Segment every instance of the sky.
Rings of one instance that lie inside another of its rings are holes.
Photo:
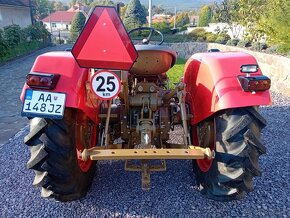
[[[174,7],[177,7],[177,10],[182,10],[189,9],[187,10],[197,9],[206,4],[213,4],[214,0],[152,0],[152,4],[155,5],[159,5],[168,10],[174,10]],[[148,4],[149,0],[140,0],[141,3],[147,6],[148,6]],[[123,1],[121,2],[127,3],[131,0],[114,0],[112,1],[118,2]],[[63,2],[68,2],[71,0],[60,0]],[[222,0],[217,0],[220,1]]]

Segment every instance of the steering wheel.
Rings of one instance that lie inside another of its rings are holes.
[[[139,28],[135,28],[129,31],[128,33],[129,35],[133,33],[133,32],[137,32],[137,31],[139,32],[145,30],[149,30],[150,32],[147,38],[145,38],[142,40],[142,44],[149,44],[149,42],[150,42],[154,32],[158,33],[161,37],[161,41],[157,44],[160,45],[164,42],[164,38],[163,34],[159,31],[151,27],[137,27]]]

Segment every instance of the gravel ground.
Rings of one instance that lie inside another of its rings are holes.
[[[140,174],[132,172],[126,172],[123,168],[123,161],[99,161],[98,170],[91,190],[85,199],[68,203],[62,203],[40,198],[40,190],[32,187],[33,172],[26,169],[26,163],[29,158],[29,151],[23,143],[23,138],[27,133],[27,127],[23,129],[9,142],[0,147],[0,217],[130,217],[258,217],[290,217],[290,197],[289,193],[290,167],[290,133],[290,98],[273,92],[273,106],[261,108],[261,113],[268,119],[268,125],[263,131],[263,139],[269,152],[261,158],[261,167],[264,172],[261,178],[255,179],[255,191],[247,195],[246,199],[232,202],[217,202],[203,198],[196,189],[190,161],[167,161],[168,168],[167,172],[157,173],[152,174],[152,189],[148,192],[143,192],[140,187]]]

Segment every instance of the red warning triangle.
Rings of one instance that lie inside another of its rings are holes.
[[[129,37],[127,32],[114,7],[96,7],[87,22],[79,37],[74,45],[72,49],[72,53],[78,63],[81,67],[90,68],[108,69],[125,70],[130,70],[138,55],[136,50]]]

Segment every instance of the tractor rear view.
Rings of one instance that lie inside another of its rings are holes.
[[[115,9],[111,7],[96,7],[92,13],[71,52],[52,52],[41,55],[37,58],[27,78],[21,97],[23,104],[22,115],[30,118],[30,132],[24,140],[31,150],[31,157],[27,164],[28,168],[36,171],[33,185],[41,187],[41,195],[61,201],[70,201],[84,197],[90,188],[96,169],[96,160],[124,160],[125,170],[141,172],[141,186],[143,190],[150,190],[150,172],[166,171],[166,159],[188,159],[193,161],[193,170],[201,193],[213,200],[233,200],[242,198],[246,193],[253,190],[253,177],[262,175],[258,163],[260,155],[267,152],[261,140],[261,129],[266,126],[266,121],[259,113],[259,105],[270,105],[270,80],[262,74],[255,59],[246,53],[238,52],[214,52],[194,54],[187,62],[184,71],[184,76],[173,88],[169,88],[166,72],[176,63],[177,53],[169,47],[163,46],[163,34],[157,30],[147,27],[136,28],[127,33]],[[182,136],[177,144],[171,143],[169,132],[178,126],[182,130]],[[129,35],[139,34],[143,31],[150,32],[140,43],[133,45]],[[151,43],[154,32],[160,35],[160,41],[156,44]]]

